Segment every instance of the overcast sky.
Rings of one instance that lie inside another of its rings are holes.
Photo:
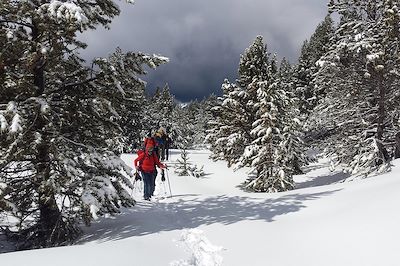
[[[152,54],[160,54],[170,58],[170,63],[162,66],[155,70],[150,70],[148,75],[142,79],[148,81],[148,89],[153,91],[156,86],[163,87],[167,82],[179,101],[187,101],[195,98],[200,99],[212,93],[221,94],[221,85],[225,77],[234,82],[236,78],[240,55],[253,41],[257,35],[262,35],[271,53],[277,53],[279,57],[287,57],[292,63],[296,62],[302,42],[310,37],[316,27],[327,14],[327,0],[137,0],[135,5],[124,4],[125,0],[118,2],[121,9],[121,15],[113,20],[110,31],[102,28],[84,34],[82,38],[89,46],[82,54],[87,60],[97,56],[105,56],[114,51],[117,46],[121,47],[124,51],[139,51]]]

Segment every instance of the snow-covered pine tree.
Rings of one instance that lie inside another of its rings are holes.
[[[214,107],[214,121],[210,121],[210,132],[206,138],[207,142],[211,144],[212,158],[226,160],[229,166],[236,164],[240,161],[246,146],[250,144],[254,139],[251,133],[252,125],[257,119],[258,112],[257,101],[257,86],[253,85],[268,78],[268,71],[273,66],[269,62],[269,54],[261,36],[257,36],[253,43],[246,49],[244,53],[240,58],[238,73],[237,85],[225,80],[222,86],[223,94],[219,106]]]
[[[281,62],[277,78],[277,82],[281,91],[285,92],[288,100],[284,102],[286,112],[281,114],[284,117],[281,121],[282,125],[282,140],[280,144],[281,153],[281,157],[280,159],[285,166],[285,172],[290,175],[303,173],[301,167],[308,164],[309,160],[306,155],[307,148],[304,139],[303,125],[304,123],[301,119],[302,115],[298,103],[300,101],[298,97],[296,97],[296,92],[294,88],[293,79],[294,68],[290,64],[284,57]]]
[[[135,128],[135,124],[131,122],[130,126],[130,130],[135,133],[135,138],[131,138],[129,142],[131,146],[136,148],[140,148],[143,143],[143,139],[150,134],[154,134],[162,127],[171,138],[170,130],[171,126],[174,122],[172,116],[173,111],[177,104],[174,96],[170,93],[170,89],[167,83],[163,88],[158,87],[153,95],[148,95],[144,96],[144,100],[140,102],[140,106],[141,112],[135,114],[139,116],[140,126]]]
[[[197,125],[197,129],[195,129],[194,142],[195,144],[203,146],[206,144],[206,137],[209,127],[209,123],[213,118],[211,109],[217,101],[217,97],[213,94],[207,98],[203,100],[199,103],[199,108],[195,116],[195,124]]]
[[[248,47],[240,57],[237,84],[243,88],[247,88],[255,79],[259,80],[265,80],[268,78],[269,68],[269,54],[267,50],[267,47],[264,43],[262,36],[257,36],[253,43]],[[253,94],[256,96],[256,93]]]
[[[153,68],[166,61],[165,58],[138,54],[117,52],[108,58],[94,60],[95,68],[88,68],[75,52],[78,48],[85,48],[85,44],[77,40],[76,33],[100,25],[107,26],[113,17],[119,14],[119,8],[112,0],[63,2],[54,0],[38,1],[19,1],[3,0],[0,4],[0,108],[0,201],[1,211],[14,217],[18,223],[10,225],[10,229],[16,229],[21,248],[54,246],[72,241],[79,233],[79,222],[88,224],[98,215],[118,212],[121,206],[131,206],[135,203],[125,188],[130,186],[129,180],[122,172],[131,172],[110,147],[117,145],[122,133],[121,118],[128,107],[130,98],[136,97],[136,90],[143,85],[136,75],[143,74],[142,65],[146,64]]]
[[[175,167],[174,172],[178,174],[180,176],[189,176],[190,174],[191,167],[191,163],[189,163],[189,157],[187,152],[186,149],[182,149],[181,152],[181,158],[179,159],[177,159],[177,163]]]
[[[177,160],[177,165],[176,163],[174,172],[178,174],[180,176],[192,176],[198,178],[199,178],[205,175],[204,170],[204,166],[201,166],[200,168],[196,165],[189,162],[189,157],[186,149],[182,149],[181,152],[181,158]]]
[[[174,144],[174,146],[180,149],[186,149],[193,146],[193,120],[192,122],[189,115],[189,111],[186,104],[177,104],[174,108],[172,112],[171,123],[169,129],[169,133],[172,140]]]
[[[251,132],[255,139],[246,149],[241,159],[240,167],[250,164],[255,177],[247,183],[246,188],[258,192],[276,192],[289,190],[294,188],[292,176],[294,172],[299,170],[300,162],[297,158],[302,158],[302,154],[294,145],[296,139],[293,125],[294,117],[290,117],[291,108],[295,107],[291,99],[291,96],[290,67],[286,61],[284,60],[278,73],[276,71],[276,59],[272,59],[269,69],[269,74],[265,80],[250,84],[257,88],[257,98],[258,119],[252,124],[253,128]]]
[[[195,148],[204,145],[204,140],[205,138],[208,119],[211,119],[211,112],[206,105],[206,101],[199,102],[195,100],[188,103],[182,104],[178,104],[176,103],[172,112],[170,121],[167,128],[169,129],[170,135],[173,140],[175,145],[179,148],[184,149],[191,148]]]
[[[214,120],[214,113],[213,108],[219,104],[218,96],[214,95],[216,94],[212,94],[207,97],[207,98],[203,100],[201,104],[203,109],[204,117],[200,117],[200,114],[198,114],[198,118],[199,122],[202,126],[203,132],[199,133],[202,135],[198,137],[199,141],[201,139],[202,144],[207,146],[207,148],[211,148],[207,140],[207,137],[210,131],[211,127],[210,128],[211,123],[210,122]]]
[[[262,81],[269,80],[271,72],[276,72],[278,67],[275,54],[271,60],[270,55],[267,49],[267,45],[264,42],[262,36],[257,36],[251,46],[246,49],[244,53],[240,58],[237,83],[242,89],[246,91],[246,94],[241,93],[238,95],[245,104],[246,122],[249,126],[259,118],[258,114],[258,87],[254,85]],[[251,136],[247,143],[249,143],[254,140]]]
[[[200,101],[200,102],[196,100],[192,101],[187,105],[189,120],[191,121],[192,141],[192,147],[197,148],[204,148],[205,142],[205,138],[207,133],[208,123],[213,119],[212,116],[211,109],[209,105],[210,98]]]
[[[340,22],[329,51],[319,62],[322,67],[316,78],[317,85],[327,92],[327,98],[318,106],[313,120],[316,128],[320,128],[329,151],[336,154],[340,162],[348,163],[353,172],[362,175],[366,175],[377,170],[382,171],[388,169],[390,159],[393,155],[396,141],[395,135],[399,130],[398,120],[399,114],[399,96],[398,92],[399,80],[399,18],[398,1],[382,0],[376,1],[369,0],[355,1],[330,1],[329,7],[331,12],[339,14]]]
[[[162,88],[157,88],[156,92],[151,98],[148,106],[151,113],[148,116],[152,119],[153,123],[157,123],[154,128],[162,127],[166,129],[170,128],[171,124],[172,114],[173,110],[177,104],[174,96],[170,93],[170,89],[168,83]]]
[[[214,160],[226,160],[229,166],[237,163],[243,153],[246,146],[251,139],[250,130],[251,132],[251,124],[248,120],[248,114],[246,111],[246,102],[242,100],[246,98],[247,92],[236,85],[231,83],[226,79],[222,85],[223,95],[218,98],[218,103],[212,109],[213,119],[209,121],[209,129],[206,138],[206,142],[210,144],[210,149],[212,152],[211,158]]]
[[[293,74],[294,87],[296,95],[299,100],[298,103],[300,112],[303,116],[307,116],[311,112],[318,102],[318,100],[324,97],[324,92],[316,90],[313,81],[314,76],[318,69],[316,62],[326,53],[329,46],[330,40],[334,32],[334,23],[329,15],[325,17],[324,21],[319,24],[310,39],[305,41],[302,46],[298,64],[297,65]]]

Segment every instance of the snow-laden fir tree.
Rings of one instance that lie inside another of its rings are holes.
[[[315,85],[313,82],[314,76],[318,69],[316,63],[326,52],[328,48],[330,39],[332,37],[334,30],[334,25],[332,20],[329,15],[325,17],[324,21],[319,24],[310,39],[305,41],[302,46],[298,64],[296,65],[293,77],[295,92],[296,97],[299,99],[298,103],[300,112],[302,116],[306,116],[311,112],[318,102],[324,95],[324,91],[315,91]]]
[[[199,178],[205,175],[204,170],[204,166],[199,167],[193,163],[189,162],[189,157],[186,149],[182,149],[181,152],[181,158],[177,159],[177,163],[175,166],[175,173],[176,173],[180,176],[192,176],[198,178]]]
[[[181,158],[179,159],[177,159],[177,163],[174,171],[180,176],[189,176],[190,174],[191,164],[189,161],[189,157],[187,152],[186,149],[182,149],[181,152]]]
[[[318,62],[322,66],[316,78],[316,84],[325,91],[327,95],[325,99],[317,108],[313,117],[314,127],[320,131],[319,137],[324,140],[323,144],[330,153],[335,153],[339,161],[349,164],[351,171],[356,174],[365,175],[377,171],[383,171],[388,169],[390,160],[394,155],[396,140],[395,136],[399,131],[399,109],[400,109],[398,88],[399,84],[399,30],[400,14],[398,8],[398,1],[382,0],[376,1],[369,0],[355,1],[330,1],[329,7],[331,12],[339,13],[340,21],[328,53]]]
[[[152,128],[156,129],[162,127],[166,129],[171,128],[172,118],[172,114],[173,110],[177,104],[174,96],[170,93],[170,89],[168,83],[162,89],[158,87],[155,93],[150,99],[146,107],[146,113],[150,120],[151,121],[146,121],[148,125],[152,125]]]
[[[83,222],[88,224],[98,215],[118,212],[121,206],[132,206],[134,201],[126,190],[131,181],[123,174],[131,172],[114,152],[121,143],[123,128],[121,124],[124,114],[143,88],[143,82],[136,76],[143,73],[143,63],[153,68],[167,60],[165,58],[133,53],[123,53],[119,50],[108,58],[99,58],[93,61],[93,68],[89,68],[75,52],[79,48],[85,48],[85,44],[77,40],[76,33],[102,25],[107,26],[113,17],[119,14],[119,7],[111,0],[78,1],[64,2],[54,0],[32,1],[21,1],[3,0],[0,4],[0,148],[0,210],[15,218],[17,222],[9,227],[18,237],[21,248],[59,245],[73,240],[79,233],[79,224]]]
[[[171,123],[169,129],[169,134],[173,142],[174,146],[180,149],[186,149],[193,146],[193,120],[192,122],[189,115],[189,111],[186,104],[177,104],[174,108],[172,112],[172,116]]]
[[[216,99],[216,96],[212,96],[207,99],[199,102],[196,100],[190,102],[186,104],[177,104],[172,113],[172,117],[170,127],[170,131],[175,145],[179,148],[201,148],[205,143],[208,127],[208,122],[213,119],[211,108],[212,108],[211,103],[212,99]]]
[[[304,163],[303,146],[300,136],[296,109],[295,100],[293,94],[292,74],[291,67],[285,59],[278,70],[276,55],[270,56],[261,36],[258,36],[254,42],[241,57],[238,82],[239,86],[225,81],[222,87],[223,95],[213,110],[214,119],[210,123],[210,127],[207,139],[211,146],[212,158],[226,160],[229,166],[234,164],[238,167],[250,166],[255,177],[247,184],[247,188],[256,191],[266,191],[271,192],[287,190],[293,188],[292,174],[300,171],[300,166]]]
[[[167,134],[170,134],[170,128],[172,123],[172,112],[176,105],[175,97],[170,93],[169,85],[167,84],[162,88],[158,87],[153,95],[145,95],[140,107],[141,113],[135,113],[141,117],[139,119],[140,123],[139,127],[134,127],[133,123],[131,123],[131,129],[137,137],[130,140],[131,146],[138,148],[142,148],[143,140],[149,135],[153,136],[159,129],[163,129]]]
[[[285,106],[285,112],[281,114],[283,116],[282,123],[282,140],[280,144],[280,148],[283,152],[280,160],[284,163],[287,173],[294,174],[303,174],[301,167],[309,163],[309,159],[306,155],[306,151],[308,148],[304,141],[304,128],[303,130],[304,121],[301,120],[302,114],[299,108],[299,102],[301,101],[296,95],[295,85],[293,81],[293,74],[295,70],[285,58],[282,58],[276,80],[281,91],[285,92],[288,100],[283,102]]]
[[[257,36],[256,38],[250,47],[248,47],[240,57],[237,83],[240,87],[245,88],[249,86],[254,80],[264,80],[268,78],[269,58],[269,54],[263,40],[263,36]]]
[[[299,131],[299,121],[296,116],[294,98],[291,94],[290,67],[284,59],[279,71],[275,70],[275,64],[270,64],[268,79],[252,84],[257,87],[257,106],[259,118],[252,124],[253,128],[251,132],[255,139],[246,149],[241,159],[240,167],[250,164],[254,177],[247,183],[246,188],[259,192],[276,192],[289,190],[294,188],[292,176],[295,173],[301,171],[300,168],[305,162],[303,154],[304,148],[301,141]]]
[[[222,85],[223,95],[219,104],[213,109],[214,121],[210,121],[210,127],[208,136],[206,137],[207,142],[211,144],[212,159],[222,159],[227,161],[229,166],[238,163],[246,147],[254,140],[251,134],[252,126],[253,122],[257,120],[257,88],[253,85],[268,78],[268,72],[271,65],[269,62],[269,54],[261,36],[257,36],[253,43],[245,51],[241,56],[239,64],[237,84],[230,83],[227,79]]]
[[[208,123],[213,119],[211,109],[214,106],[211,106],[211,102],[216,100],[216,95],[212,95],[209,97],[201,101],[200,102],[196,100],[192,101],[187,105],[189,120],[191,121],[192,141],[192,148],[205,148],[205,140],[207,133]]]
[[[247,144],[249,144],[252,138],[250,134],[251,128],[251,123],[248,119],[249,114],[247,113],[246,102],[242,99],[246,99],[247,92],[236,85],[231,83],[226,79],[222,85],[223,95],[218,98],[218,103],[211,109],[213,118],[209,123],[208,133],[205,140],[210,144],[210,148],[212,152],[211,158],[214,160],[226,160],[229,166],[237,163],[242,155]]]

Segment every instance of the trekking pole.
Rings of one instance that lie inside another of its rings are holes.
[[[144,189],[144,185],[143,180],[140,180],[139,191],[139,193],[142,193]]]
[[[164,196],[166,199],[167,195],[167,190],[166,186],[165,181],[161,182],[163,183],[164,191]]]
[[[144,189],[144,185],[143,178],[142,178],[138,181],[140,181],[138,188],[139,189],[139,193],[142,193]]]
[[[135,176],[134,180],[132,184],[133,188],[132,187],[131,198],[133,194],[133,193],[135,189],[135,186],[136,182],[141,180],[141,177],[139,173],[137,172],[135,172]]]
[[[131,197],[132,198],[135,187],[136,180],[136,176],[137,172],[135,172],[135,177],[133,179],[132,186],[132,190],[130,195]]]
[[[170,197],[172,197],[172,194],[170,182],[168,171],[168,167],[166,170],[167,175],[167,179],[170,193]]]
[[[130,195],[132,199],[133,195],[133,194],[135,187],[136,180],[135,179],[132,183],[132,189],[131,194]]]
[[[165,173],[164,169],[162,169],[162,173],[161,180],[163,184],[164,196],[166,199],[167,195],[167,191],[165,181]]]

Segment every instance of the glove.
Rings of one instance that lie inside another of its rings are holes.
[[[135,175],[135,181],[142,180],[142,179],[138,172],[136,172]]]
[[[162,181],[164,182],[165,180],[165,176],[164,171],[162,171],[161,180]]]

